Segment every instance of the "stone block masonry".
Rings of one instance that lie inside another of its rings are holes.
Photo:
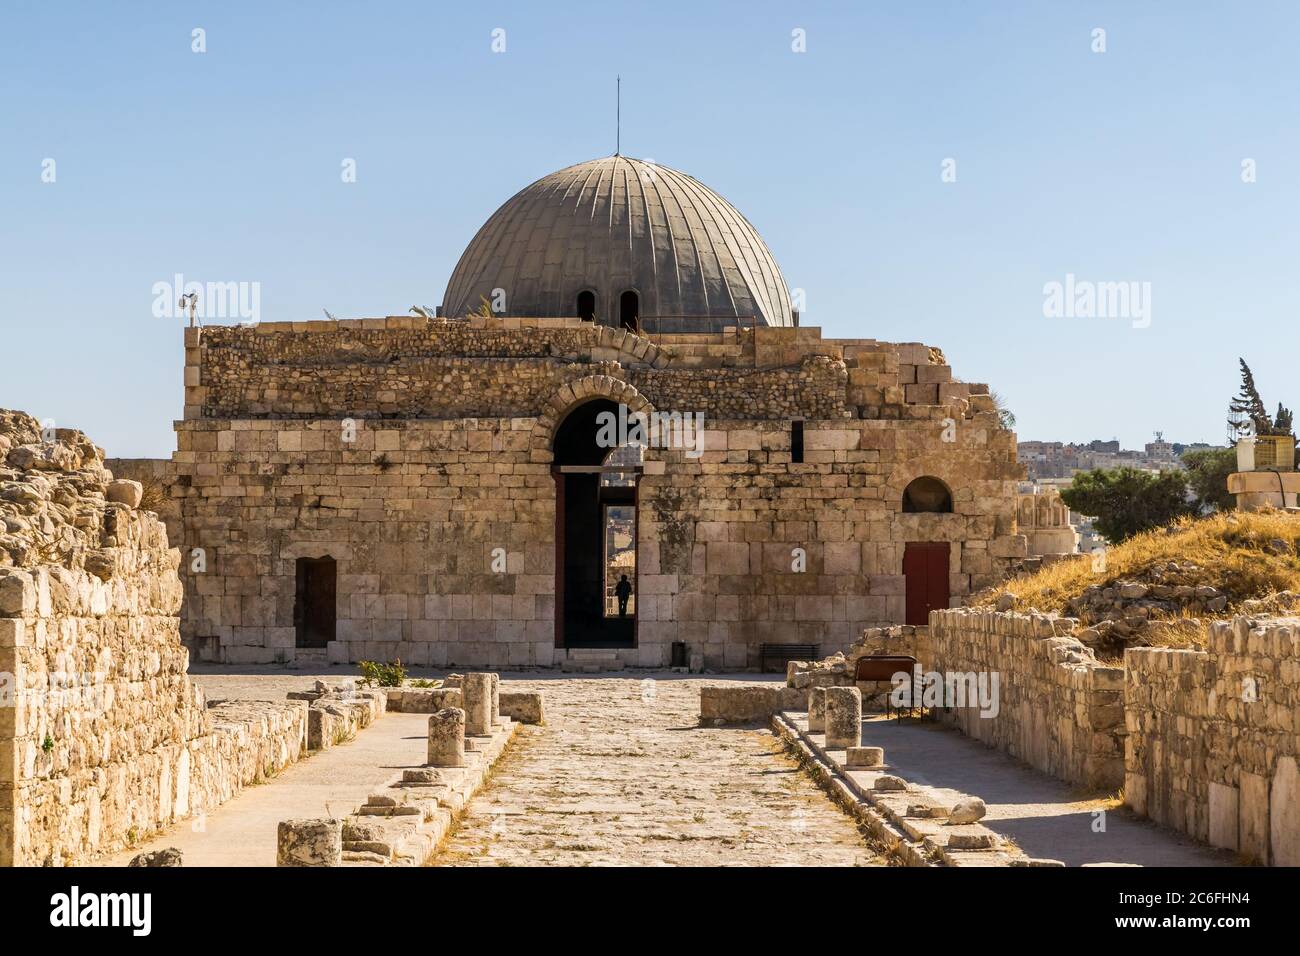
[[[852,747],[846,751],[824,734],[809,727],[804,713],[782,712],[772,718],[772,728],[817,784],[878,841],[892,858],[908,866],[932,866],[975,867],[1026,865],[1032,863],[1060,865],[1054,861],[1030,861],[1018,847],[999,838],[997,834],[973,820],[947,820],[955,792],[904,780],[885,764],[883,751],[877,747]],[[856,688],[826,688],[824,692],[844,698],[857,694]]]
[[[463,694],[460,686],[444,687],[435,688],[391,688],[387,690],[387,708],[395,712],[432,714],[446,708],[463,708]],[[545,722],[545,708],[543,694],[538,691],[509,690],[508,686],[498,691],[498,715],[523,724],[541,724]]]
[[[181,556],[169,547],[165,527],[153,513],[138,510],[138,489],[117,480],[103,466],[103,453],[81,433],[67,428],[44,434],[36,420],[20,412],[0,412],[0,676],[0,866],[76,864],[102,853],[131,846],[151,832],[216,807],[246,785],[270,777],[301,756],[308,731],[306,702],[206,701],[187,675],[188,653],[180,641],[177,614],[183,592],[176,571]]]
[[[866,626],[904,619],[903,552],[910,541],[947,542],[951,601],[993,583],[1026,548],[1015,526],[1016,451],[983,386],[954,383],[938,349],[861,340],[822,340],[817,329],[759,328],[734,337],[689,335],[649,339],[566,320],[444,322],[390,319],[187,330],[186,419],[177,423],[177,451],[167,468],[169,532],[185,554],[183,636],[200,659],[240,664],[327,656],[330,661],[391,660],[432,667],[556,666],[566,658],[556,630],[556,480],[551,473],[554,430],[573,406],[603,398],[637,409],[704,415],[703,450],[647,448],[637,494],[636,632],[634,646],[617,651],[621,664],[665,667],[678,640],[709,669],[758,669],[762,643],[795,642],[844,647]],[[336,574],[334,639],[316,650],[300,646],[295,620],[298,560],[332,558]],[[935,475],[951,489],[950,513],[903,512],[903,489],[920,475]],[[904,394],[920,370],[955,388],[938,397]],[[793,419],[802,421],[803,456],[794,454]]]
[[[449,707],[429,717],[428,764],[404,770],[341,822],[341,856],[316,852],[308,866],[416,866],[427,863],[485,780],[492,767],[512,741],[518,725],[507,716],[489,714],[487,734],[475,741],[474,750],[465,750],[465,711]]]
[[[1125,800],[1135,811],[1213,845],[1236,851],[1244,859],[1264,865],[1300,866],[1300,665],[1300,620],[1261,621],[1241,618],[1211,624],[1206,651],[1130,647],[1125,654]]]
[[[808,695],[806,690],[797,690],[773,683],[759,685],[745,684],[711,685],[700,688],[700,724],[766,723],[774,715],[784,710],[802,710],[807,707]]]
[[[1123,669],[1098,663],[1092,651],[1073,636],[1079,622],[1050,615],[1005,613],[965,608],[931,613],[928,640],[932,657],[922,662],[925,670],[960,678],[966,698],[940,711],[940,718],[972,736],[1058,778],[1087,788],[1114,791],[1123,783]],[[987,701],[978,700],[981,679],[990,694]]]

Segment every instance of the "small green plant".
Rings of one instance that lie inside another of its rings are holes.
[[[376,685],[382,687],[402,687],[406,677],[406,671],[399,659],[389,663],[382,663],[371,661],[362,661],[358,663],[362,673],[361,686],[366,687]]]
[[[415,688],[439,688],[442,684],[442,680],[434,679],[419,678],[411,681],[411,686]]]
[[[41,746],[44,753],[48,754],[53,750],[55,745],[52,737],[48,732],[43,741]]]

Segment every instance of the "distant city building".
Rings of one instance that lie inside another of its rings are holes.
[[[1026,441],[1017,443],[1019,459],[1026,467],[1027,479],[1034,481],[1049,479],[1068,479],[1080,471],[1126,467],[1155,472],[1184,468],[1181,457],[1186,452],[1221,447],[1198,442],[1187,444],[1165,441],[1158,432],[1155,441],[1146,443],[1142,451],[1122,449],[1118,440],[1094,440],[1083,444],[1041,441]]]

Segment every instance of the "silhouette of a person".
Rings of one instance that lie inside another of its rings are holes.
[[[633,589],[627,575],[623,574],[616,585],[614,590],[618,603],[619,617],[626,617],[628,602]]]

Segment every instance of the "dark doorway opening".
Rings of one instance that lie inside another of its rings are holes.
[[[636,292],[628,290],[622,293],[620,297],[620,328],[635,332],[639,330],[639,298]]]
[[[928,615],[931,610],[948,609],[950,600],[949,583],[949,563],[950,545],[946,542],[910,542],[905,545],[903,568],[905,579],[905,625],[925,625],[929,623]]]
[[[804,463],[804,424],[803,420],[796,419],[791,422],[791,463]]]
[[[319,558],[298,558],[296,562],[296,587],[294,611],[294,622],[296,630],[296,646],[300,648],[323,648],[336,637],[336,563],[333,558],[326,556]]]
[[[619,406],[611,401],[599,398],[574,408],[558,427],[553,444],[554,457],[553,474],[556,484],[556,647],[633,647],[636,641],[637,576],[636,571],[636,502],[639,473],[617,446],[609,448],[607,423],[618,420]],[[625,575],[628,587],[619,587]]]
[[[594,292],[588,290],[580,292],[577,298],[577,316],[584,321],[594,321],[596,304]]]

